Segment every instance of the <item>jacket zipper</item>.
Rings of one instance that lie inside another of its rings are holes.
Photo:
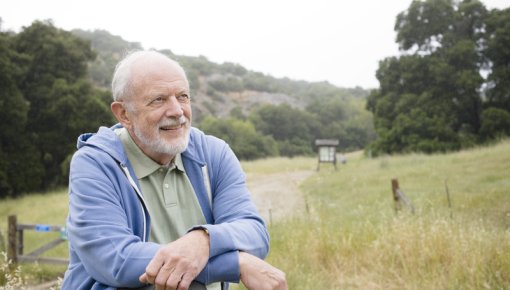
[[[128,169],[124,164],[120,164],[121,167],[129,182],[136,192],[141,201],[140,204],[143,214],[144,218],[143,219],[143,241],[147,243],[146,231],[147,233],[146,224],[147,218],[147,214],[145,210],[145,204],[146,204],[142,194],[132,177]]]

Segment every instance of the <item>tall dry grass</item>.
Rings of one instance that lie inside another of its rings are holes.
[[[368,159],[359,153],[348,156],[348,163],[337,171],[323,170],[311,178],[302,186],[313,209],[310,213],[297,213],[297,216],[271,228],[272,248],[269,261],[286,272],[290,289],[510,289],[510,140],[497,145],[449,154],[427,155],[416,154]],[[391,178],[398,178],[402,189],[416,206],[416,215],[404,210],[397,215],[394,212],[390,182]],[[448,207],[445,181],[454,203],[452,209]]]

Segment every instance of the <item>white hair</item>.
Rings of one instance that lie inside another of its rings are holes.
[[[154,50],[141,50],[128,53],[116,66],[113,76],[112,81],[112,95],[114,101],[119,101],[123,100],[125,101],[131,98],[133,94],[133,83],[132,76],[133,72],[132,68],[135,63],[140,60],[146,58],[153,57],[157,57],[166,59],[175,64],[182,72],[186,78],[186,75],[184,70],[179,63],[165,55],[161,53]]]

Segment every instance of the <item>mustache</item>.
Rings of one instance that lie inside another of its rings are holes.
[[[185,116],[181,116],[180,118],[171,118],[163,120],[158,124],[161,127],[167,127],[184,125],[190,122],[189,121]]]

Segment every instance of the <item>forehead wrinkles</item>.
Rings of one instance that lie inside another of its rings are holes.
[[[188,89],[185,82],[177,80],[176,81],[166,82],[156,82],[152,83],[149,87],[144,90],[145,94],[150,96],[159,95],[168,95],[184,93],[188,91]]]
[[[142,93],[151,93],[155,92],[159,93],[164,92],[170,93],[170,88],[174,91],[189,91],[189,85],[183,70],[175,64],[168,62],[156,63],[150,62],[144,63],[139,63],[136,65],[135,72],[132,74],[133,78],[132,82],[134,91],[136,91],[138,95]]]

